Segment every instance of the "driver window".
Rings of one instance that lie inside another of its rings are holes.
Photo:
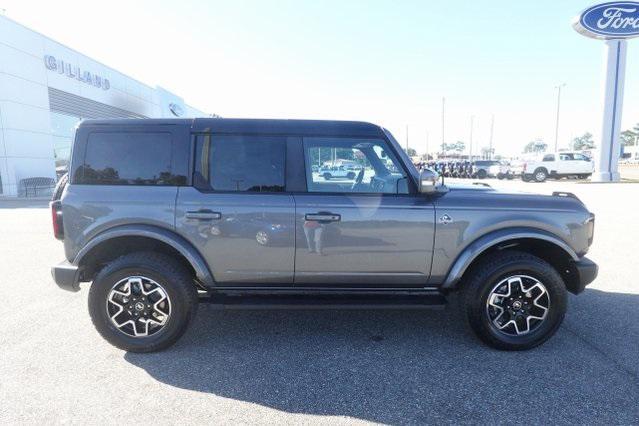
[[[359,193],[408,194],[408,189],[406,175],[396,158],[388,148],[385,141],[376,139],[334,138],[324,137],[304,138],[304,149],[306,166],[307,186],[308,192]]]

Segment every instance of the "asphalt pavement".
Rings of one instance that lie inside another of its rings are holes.
[[[124,423],[169,424],[238,423],[265,424],[377,422],[395,424],[435,423],[584,424],[639,424],[639,184],[588,184],[568,182],[533,183],[490,181],[495,186],[542,192],[569,190],[581,197],[596,215],[595,241],[589,256],[600,265],[600,277],[580,296],[570,296],[567,318],[555,337],[539,348],[525,352],[500,352],[482,345],[464,326],[454,307],[431,311],[217,311],[203,303],[191,328],[173,348],[156,354],[128,354],[109,345],[93,329],[87,310],[87,285],[78,294],[59,290],[50,277],[49,266],[64,259],[62,245],[51,236],[49,213],[45,202],[0,202],[0,409],[0,424],[30,423],[117,424]]]

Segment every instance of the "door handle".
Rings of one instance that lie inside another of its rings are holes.
[[[184,214],[186,219],[202,220],[216,220],[221,219],[221,212],[214,212],[210,210],[199,210],[197,211],[188,211]]]
[[[305,220],[309,221],[330,222],[337,222],[341,220],[341,215],[337,214],[320,212],[321,213],[307,213],[305,216]]]

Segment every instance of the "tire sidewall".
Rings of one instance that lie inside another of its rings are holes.
[[[483,282],[478,286],[473,298],[476,301],[470,309],[469,318],[471,325],[483,340],[501,349],[511,349],[518,350],[532,348],[542,343],[552,336],[563,320],[566,310],[567,299],[565,286],[560,276],[554,271],[527,261],[516,261],[495,269],[481,278]],[[538,280],[545,286],[550,298],[550,309],[543,323],[531,333],[521,336],[512,336],[499,332],[491,323],[486,310],[486,305],[489,294],[496,284],[510,275],[528,275]]]
[[[190,313],[185,308],[188,304],[187,298],[171,280],[171,278],[148,267],[148,265],[131,263],[125,267],[96,278],[91,287],[89,295],[89,311],[97,329],[108,341],[116,346],[126,350],[134,350],[138,351],[153,350],[167,341],[172,341],[181,335],[185,326],[190,321]],[[161,285],[166,292],[171,304],[171,313],[167,322],[161,330],[150,336],[142,337],[136,337],[130,336],[121,331],[111,322],[106,308],[108,295],[114,285],[119,281],[127,277],[139,275],[149,278]]]

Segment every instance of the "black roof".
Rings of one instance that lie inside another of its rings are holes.
[[[95,119],[83,120],[80,126],[153,125],[189,125],[194,132],[277,134],[290,134],[323,136],[342,135],[361,137],[379,137],[384,135],[381,127],[367,122],[324,120],[297,120],[275,119],[246,119],[224,118],[209,118],[177,119],[113,119],[105,120]]]

